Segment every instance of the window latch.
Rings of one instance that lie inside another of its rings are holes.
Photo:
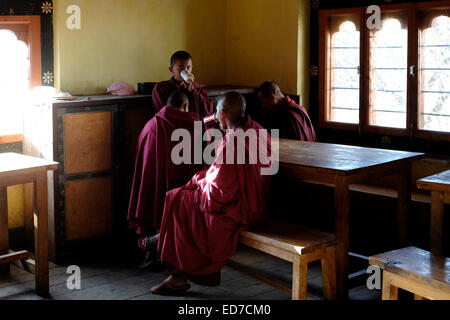
[[[357,66],[357,74],[360,75],[361,73],[361,67],[359,66]]]
[[[415,65],[411,65],[413,66],[410,66],[410,72],[409,72],[412,77],[415,77],[415,73],[414,68],[415,70]]]

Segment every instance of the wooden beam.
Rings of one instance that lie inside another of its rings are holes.
[[[384,270],[383,275],[382,297],[382,300],[397,300],[398,298],[398,287],[394,286],[392,283],[392,276],[393,274]]]
[[[388,276],[388,285],[385,291],[384,284],[385,283],[383,280],[383,294],[386,290],[386,299],[382,299],[385,300],[397,300],[397,296],[398,288],[411,292],[420,297],[431,300],[450,300],[450,292],[443,290],[430,286],[422,282],[396,274],[388,272],[384,269],[383,276],[384,277]],[[388,295],[389,287],[390,289],[390,295],[389,299],[387,299]]]
[[[36,233],[35,246],[36,272],[36,290],[39,295],[44,296],[48,295],[49,291],[49,274],[48,251],[48,214],[47,181],[47,170],[45,169],[36,173],[36,180],[34,192],[36,199],[37,212],[35,212],[35,235]]]
[[[31,257],[31,253],[27,251],[20,251],[16,252],[12,252],[0,256],[0,264],[4,264],[8,263],[8,264],[14,261],[19,260],[23,260],[27,259]]]
[[[0,138],[0,144],[15,143],[24,141],[23,140],[23,135],[21,134],[13,134],[11,135],[1,135]]]
[[[408,229],[408,215],[411,198],[411,168],[409,164],[406,168],[402,169],[398,176],[398,200],[397,219],[398,245],[403,248],[407,243]]]
[[[227,266],[238,271],[257,279],[266,283],[280,290],[292,295],[291,284],[262,273],[254,268],[230,260],[227,262]]]
[[[445,194],[444,192],[444,203],[446,204],[450,204],[450,192],[446,192]]]
[[[432,201],[431,206],[430,239],[430,245],[432,253],[440,255],[444,255],[443,239],[444,205],[444,192],[436,191],[432,190],[431,193],[431,197]]]
[[[269,275],[265,274],[258,270],[249,266],[247,266],[231,260],[227,261],[227,266],[252,277],[268,284],[282,291],[292,295],[292,290],[289,284],[279,279],[274,278]],[[320,300],[320,298],[310,294],[307,294],[307,300]]]
[[[0,255],[8,252],[9,248],[8,217],[7,192],[7,187],[1,187],[0,190]],[[4,273],[8,274],[10,270],[9,265],[0,265],[0,273]]]
[[[348,254],[349,250],[349,200],[349,185],[346,177],[336,177],[335,186],[335,235],[341,242],[337,245],[335,254],[336,260],[336,286],[337,294],[336,298],[342,300],[348,300],[348,282],[349,260]]]

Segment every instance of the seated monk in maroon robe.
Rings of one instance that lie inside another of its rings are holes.
[[[189,101],[186,95],[180,91],[174,91],[168,99],[168,106],[163,108],[146,124],[139,138],[138,142],[134,176],[128,212],[128,220],[131,228],[136,228],[137,234],[145,236],[154,235],[161,225],[166,191],[183,185],[189,181],[196,172],[202,170],[202,165],[186,164],[175,165],[171,160],[171,153],[173,148],[177,143],[170,140],[175,129],[185,129],[190,133],[192,138],[195,139],[194,126],[194,121],[200,121],[197,114],[188,112]]]
[[[149,242],[160,254],[161,259],[169,268],[171,275],[162,283],[152,288],[154,294],[174,294],[190,289],[189,280],[202,285],[215,286],[220,284],[220,271],[236,250],[240,232],[263,217],[271,179],[270,175],[262,175],[262,171],[271,166],[270,154],[271,150],[270,136],[259,124],[245,116],[245,99],[237,92],[229,92],[218,102],[217,116],[221,129],[227,132],[217,147],[216,158],[208,170],[198,172],[185,187],[172,190],[167,193],[160,235],[154,236]],[[255,158],[259,146],[267,146],[262,156]],[[253,131],[255,139],[237,138],[237,135],[251,134]],[[227,161],[227,153],[234,160]]]
[[[191,74],[193,81],[187,82],[182,78],[181,74],[183,70],[187,70],[188,72],[192,72],[192,57],[187,51],[176,51],[171,58],[171,65],[169,69],[173,76],[170,80],[161,82],[155,85],[152,95],[153,105],[155,112],[157,112],[165,105],[170,94],[176,90],[181,90],[189,97],[189,111],[196,113],[199,117],[203,118],[207,115],[214,112],[214,104],[208,97],[205,85],[200,84],[196,82],[194,76]]]
[[[266,113],[266,118],[265,125],[266,129],[279,129],[279,137],[283,139],[287,139],[316,142],[317,139],[315,131],[309,116],[305,108],[296,104],[290,97],[283,95],[277,83],[271,81],[267,81],[258,89],[258,97]]]

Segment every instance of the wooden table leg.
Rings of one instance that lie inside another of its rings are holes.
[[[398,300],[398,289],[397,287],[392,285],[391,280],[391,275],[388,271],[383,271],[383,275],[382,296],[382,300]]]
[[[444,193],[439,191],[431,191],[431,207],[430,240],[430,244],[431,252],[438,255],[444,255],[443,240],[443,231],[444,197]]]
[[[398,246],[402,247],[406,246],[407,242],[408,230],[408,216],[409,206],[411,199],[411,168],[409,164],[408,167],[402,170],[403,171],[399,174],[398,183],[398,205],[397,222],[397,226]]]
[[[349,259],[348,255],[349,251],[349,187],[348,183],[344,177],[336,177],[335,182],[335,236],[342,241],[336,246],[336,299],[348,299],[348,286],[349,264]]]
[[[34,216],[35,206],[34,187],[34,183],[28,183],[24,185],[24,222],[25,234],[26,246],[27,250],[32,251],[35,246],[34,243]]]
[[[49,275],[48,252],[48,215],[47,182],[47,172],[43,170],[36,174],[35,191],[37,211],[35,213],[35,249],[36,271],[35,277],[36,283],[36,290],[39,295],[48,295],[49,291]]]
[[[292,285],[292,300],[307,300],[307,280],[308,266],[307,262],[303,259],[301,259],[299,255],[296,255],[293,262],[293,271],[292,278],[293,276]]]
[[[0,255],[7,254],[9,249],[8,228],[8,217],[7,194],[7,189],[8,188],[4,187],[0,189]],[[10,264],[0,264],[0,273],[8,274],[10,270]]]

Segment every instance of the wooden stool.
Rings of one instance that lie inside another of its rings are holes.
[[[7,266],[1,266],[1,271],[9,274],[9,264],[14,261],[19,260],[25,260],[32,255],[27,251],[13,252],[9,250],[8,231],[7,186],[29,183],[34,183],[35,211],[34,215],[35,233],[35,268],[36,290],[39,295],[46,295],[49,291],[48,250],[48,213],[47,208],[48,204],[47,191],[47,170],[58,170],[58,163],[14,153],[4,153],[0,155],[0,264],[7,264]]]
[[[274,220],[265,219],[263,222],[241,233],[240,238],[240,242],[245,245],[293,263],[292,287],[287,287],[279,281],[267,277],[253,270],[249,272],[247,267],[237,266],[238,269],[256,278],[276,287],[292,294],[292,300],[307,300],[307,279],[308,263],[317,260],[321,260],[323,283],[323,291],[325,299],[334,300],[336,295],[335,249],[337,241],[333,235]]]
[[[443,256],[434,255],[427,251],[413,247],[407,247],[407,248],[396,250],[370,257],[368,262],[383,269],[383,277],[382,300],[397,300],[398,296],[398,288],[400,288],[414,293],[416,299],[424,298],[434,300],[450,300],[450,259]]]

